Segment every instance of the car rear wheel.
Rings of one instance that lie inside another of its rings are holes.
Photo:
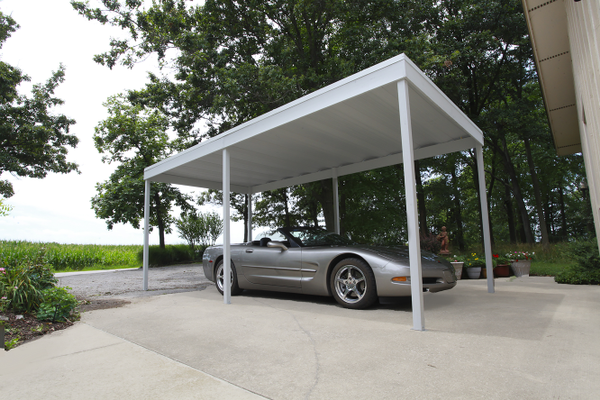
[[[222,294],[224,293],[224,264],[222,260],[220,260],[215,269],[215,275],[216,279],[215,280],[216,286],[218,291]],[[231,262],[231,295],[236,295],[240,294],[242,290],[239,288],[235,266]]]
[[[377,295],[374,275],[370,267],[364,261],[357,259],[346,259],[339,262],[333,269],[330,282],[332,293],[337,302],[346,308],[361,309],[371,307],[377,300]]]

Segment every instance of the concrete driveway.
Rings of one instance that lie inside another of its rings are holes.
[[[496,294],[487,294],[485,280],[462,280],[450,291],[424,295],[427,332],[412,331],[410,299],[395,300],[368,310],[349,310],[338,307],[332,299],[263,292],[248,292],[233,298],[231,305],[225,305],[214,287],[183,293],[133,299],[131,304],[120,308],[87,312],[74,327],[47,336],[0,355],[0,394],[12,399],[92,398],[113,399],[214,399],[263,398],[278,399],[570,399],[596,399],[600,390],[600,286],[558,286],[552,278],[530,277],[514,279],[496,279]]]

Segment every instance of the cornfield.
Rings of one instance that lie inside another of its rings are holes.
[[[27,260],[36,260],[40,252],[44,253],[43,260],[52,266],[55,271],[74,270],[81,270],[87,267],[102,269],[110,267],[138,267],[142,265],[136,259],[142,247],[138,245],[88,245],[28,242],[24,241],[10,241],[0,240],[0,264],[11,265],[18,265]]]

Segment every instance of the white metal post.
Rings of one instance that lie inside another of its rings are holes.
[[[415,170],[411,119],[410,115],[409,92],[408,81],[402,80],[397,83],[399,106],[400,126],[402,145],[402,150],[406,200],[406,205],[408,236],[411,285],[412,310],[413,318],[413,329],[421,331],[425,330],[422,275],[421,264],[421,254],[419,236]]]
[[[247,233],[248,241],[252,241],[253,240],[252,219],[253,208],[252,203],[252,194],[248,194],[248,222]]]
[[[482,226],[484,238],[484,250],[486,262],[487,284],[489,293],[495,293],[495,283],[493,275],[493,266],[491,244],[491,239],[489,221],[489,217],[487,205],[487,200],[484,165],[483,150],[483,146],[479,145],[475,148],[476,152],[479,185],[481,208]]]
[[[144,207],[144,233],[143,256],[143,290],[148,291],[149,248],[149,230],[150,196],[150,187],[151,183],[149,180],[145,180]]]
[[[333,169],[333,189],[334,211],[334,225],[335,233],[340,234],[341,230],[340,224],[339,201],[339,188],[338,181],[337,170]]]
[[[224,304],[231,304],[231,268],[230,245],[230,156],[229,151],[226,147],[223,151],[223,218],[224,222],[223,239],[223,254],[224,276]]]

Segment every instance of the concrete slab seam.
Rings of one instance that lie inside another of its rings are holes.
[[[306,330],[291,311],[274,306],[265,301],[261,301],[257,299],[252,299],[256,302],[274,310],[278,312],[283,313],[288,315],[295,321],[297,325],[304,333],[309,339],[312,345],[313,352],[315,359],[316,369],[315,374],[314,383],[308,390],[306,394],[305,399],[309,399],[314,389],[318,386],[321,368],[319,356],[316,347],[316,343],[310,332]]]

